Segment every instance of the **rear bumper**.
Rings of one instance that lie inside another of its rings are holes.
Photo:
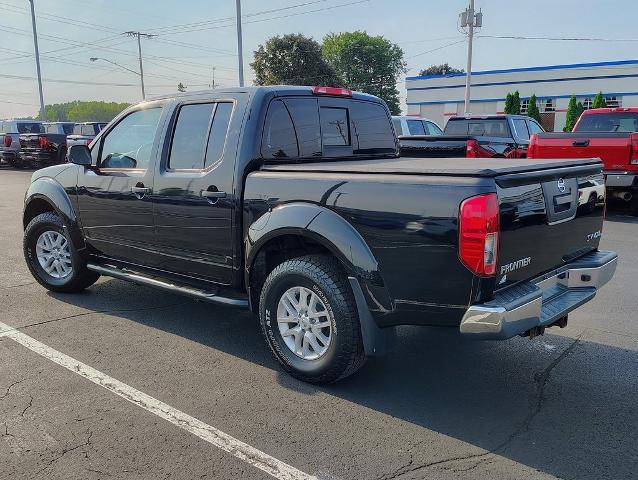
[[[20,150],[20,159],[22,163],[45,164],[49,164],[57,160],[57,152],[46,151],[40,150]]]
[[[614,275],[617,264],[617,254],[613,252],[596,251],[559,269],[531,281],[516,285],[496,294],[494,300],[486,303],[472,306],[466,312],[461,322],[460,332],[469,336],[486,339],[506,339],[525,332],[535,327],[548,326],[594,297],[598,289],[607,283]]]
[[[633,172],[621,171],[604,171],[605,177],[605,183],[607,187],[630,187],[634,185],[638,185],[636,181],[638,174]]]
[[[9,162],[15,160],[17,157],[17,152],[12,150],[0,150],[0,162]]]

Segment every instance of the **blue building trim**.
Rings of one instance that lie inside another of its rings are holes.
[[[500,82],[472,83],[472,88],[476,87],[499,86],[510,85],[527,84],[548,83],[570,81],[592,80],[603,79],[637,78],[638,78],[638,74],[625,74],[621,75],[604,75],[598,76],[576,77],[549,79],[527,80]],[[465,84],[455,84],[457,85],[441,86],[419,87],[407,88],[407,91],[421,91],[447,89],[461,88],[465,88]]]
[[[407,102],[407,105],[428,105],[452,103],[463,103],[465,99],[459,99],[457,100],[427,101],[425,102]],[[638,96],[638,92],[606,92],[605,96]],[[546,96],[539,96],[538,99],[549,99],[570,98],[572,95],[550,95]],[[482,99],[472,100],[472,103],[505,101],[505,98],[492,98],[488,99]],[[594,97],[596,96],[598,92],[594,93],[586,94],[580,94],[576,95],[577,98]],[[521,99],[528,99],[532,97],[521,97]]]
[[[638,65],[638,59],[634,59],[632,60],[627,60],[587,63],[556,65],[505,69],[493,70],[472,72],[472,76],[477,75],[502,74],[521,72],[538,71],[583,68],[628,65]],[[430,75],[406,77],[406,80],[417,80],[438,78],[465,77],[466,73],[453,73],[455,74],[439,75]]]

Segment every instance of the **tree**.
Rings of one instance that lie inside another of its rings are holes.
[[[593,109],[602,108],[606,108],[607,106],[606,101],[601,91],[595,96],[595,97],[593,101],[592,106]]]
[[[177,87],[178,92],[186,92],[187,87],[185,86],[180,82]]]
[[[505,103],[504,113],[506,114],[510,114],[512,113],[513,105],[513,94],[511,93],[507,93]]]
[[[520,115],[521,111],[521,100],[519,91],[518,90],[513,93],[512,107],[512,111],[511,113],[515,115]]]
[[[81,122],[88,121],[107,122],[111,120],[119,113],[131,104],[123,103],[96,101],[73,101],[68,103],[45,105],[44,121],[62,121]],[[39,113],[35,118],[37,120],[42,120]]]
[[[362,31],[356,31],[337,34],[332,33],[324,37],[322,52],[323,57],[336,73],[341,83],[345,87],[375,95],[385,100],[390,110],[394,114],[400,114],[399,99],[399,94],[396,84],[398,77],[406,72],[406,67],[403,50],[397,45],[392,43],[382,36],[371,36]]]
[[[435,75],[445,75],[454,74],[465,73],[465,70],[452,67],[447,63],[439,65],[433,65],[420,71],[419,76]]]
[[[580,119],[580,118],[582,114],[585,110],[585,108],[582,102],[579,101],[577,104],[576,115],[577,120]]]
[[[572,95],[569,101],[566,114],[566,124],[564,128],[564,132],[571,132],[578,118],[577,114],[578,105],[577,100],[575,95]]]
[[[254,60],[251,66],[255,73],[254,84],[259,85],[314,85],[339,86],[339,80],[334,71],[321,56],[321,46],[316,41],[301,34],[289,34],[282,36],[276,36],[269,39],[254,52]]]
[[[540,116],[540,112],[538,108],[537,102],[537,98],[535,94],[533,94],[530,99],[529,102],[528,111],[527,115],[535,120],[540,123],[541,119]]]

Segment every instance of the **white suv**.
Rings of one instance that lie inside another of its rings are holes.
[[[427,118],[412,116],[393,116],[392,118],[394,127],[396,131],[397,136],[433,135],[443,135],[442,129],[433,121]]]

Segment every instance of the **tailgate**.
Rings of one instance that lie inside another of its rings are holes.
[[[31,150],[40,149],[40,142],[39,138],[43,134],[20,134],[19,137],[20,145],[21,149],[26,149]]]
[[[602,158],[606,170],[617,170],[627,168],[631,155],[631,137],[630,133],[621,132],[617,133],[585,133],[551,134],[537,134],[537,144],[533,152],[534,158]]]
[[[497,269],[496,288],[500,289],[523,280],[527,280],[560,267],[598,248],[604,216],[605,187],[601,163],[587,165],[577,165],[531,172],[502,175],[496,178],[500,209],[499,263]]]

